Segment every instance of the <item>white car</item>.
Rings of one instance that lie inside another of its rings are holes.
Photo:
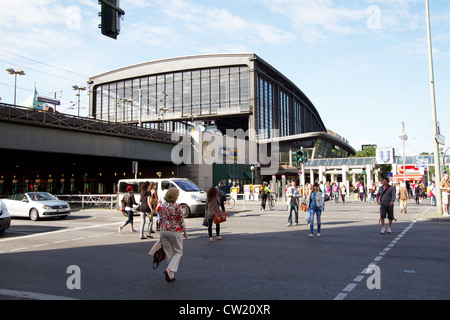
[[[10,223],[11,219],[8,211],[7,208],[4,203],[0,199],[0,235],[4,233],[6,229],[7,229],[10,227]]]
[[[7,199],[2,199],[7,208],[11,217],[28,217],[34,221],[44,218],[55,217],[66,218],[70,213],[70,207],[68,203],[58,199],[52,195],[46,192],[30,192],[23,194],[17,194],[12,197]]]

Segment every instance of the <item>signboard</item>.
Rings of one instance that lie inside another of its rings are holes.
[[[36,101],[44,103],[56,105],[60,105],[60,100],[58,100],[42,96],[38,95],[36,97]]]
[[[376,163],[381,165],[386,164],[394,164],[395,160],[395,157],[394,148],[377,148],[376,151]]]

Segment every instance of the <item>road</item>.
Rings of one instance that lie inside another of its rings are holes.
[[[308,238],[309,230],[301,214],[299,226],[288,226],[285,205],[279,204],[276,211],[261,211],[258,204],[238,203],[222,227],[223,240],[209,243],[206,228],[202,227],[202,217],[186,218],[189,239],[184,242],[184,253],[174,282],[168,284],[163,277],[164,265],[153,271],[148,252],[155,240],[139,240],[139,233],[131,233],[126,226],[121,234],[116,229],[126,220],[119,212],[102,209],[91,209],[74,212],[65,220],[47,220],[35,222],[24,219],[13,219],[11,228],[0,238],[0,299],[12,299],[155,300],[329,300],[450,299],[450,275],[447,269],[450,265],[449,219],[420,218],[419,212],[433,210],[426,201],[418,206],[410,200],[408,214],[401,214],[397,205],[395,210],[398,221],[394,223],[392,234],[381,235],[378,219],[378,204],[351,202],[345,204],[328,202],[322,216],[322,237]],[[135,228],[139,227],[139,217],[135,215]],[[376,265],[368,273],[368,265]]]

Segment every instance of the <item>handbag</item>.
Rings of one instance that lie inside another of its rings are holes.
[[[227,213],[224,211],[219,211],[214,214],[214,224],[219,224],[226,221],[226,219]]]
[[[148,254],[151,256],[153,256],[153,269],[155,269],[160,265],[158,264],[165,260],[165,254],[160,240],[158,240],[152,247]]]
[[[311,213],[307,212],[305,214],[305,220],[308,225],[310,222],[310,214]]]
[[[300,207],[301,211],[306,212],[307,208],[307,204],[303,202]]]

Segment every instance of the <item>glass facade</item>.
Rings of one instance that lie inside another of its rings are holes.
[[[250,74],[248,66],[230,66],[225,67],[174,72],[156,75],[148,75],[133,79],[123,80],[99,85],[94,88],[95,97],[94,101],[93,116],[98,119],[114,122],[125,122],[130,123],[145,122],[164,122],[164,129],[168,131],[183,130],[181,123],[172,120],[188,120],[194,117],[250,112],[249,100]],[[162,126],[158,123],[148,125],[152,127]]]
[[[289,163],[289,150],[302,148],[306,149],[317,158],[349,156],[353,148],[344,146],[349,143],[336,135],[343,142],[340,149],[326,139],[295,136],[315,132],[328,132],[318,112],[312,103],[297,86],[260,58],[253,54],[220,54],[215,55],[184,57],[151,62],[118,70],[92,78],[91,116],[104,121],[134,124],[140,123],[145,128],[175,132],[183,134],[191,130],[194,124],[218,130],[225,134],[226,129],[256,129],[256,140],[266,140],[276,138],[287,138],[280,145],[280,163]]]
[[[302,98],[292,92],[283,86],[283,84],[261,73],[257,73],[256,80],[256,86],[257,96],[255,124],[260,139],[266,139],[275,138],[271,129],[278,129],[279,137],[285,137],[310,132],[315,132],[326,131],[326,129],[319,120],[317,115]]]
[[[315,159],[322,158],[345,158],[350,156],[349,152],[343,149],[338,147],[333,143],[332,142],[320,139],[317,139],[315,146]]]

